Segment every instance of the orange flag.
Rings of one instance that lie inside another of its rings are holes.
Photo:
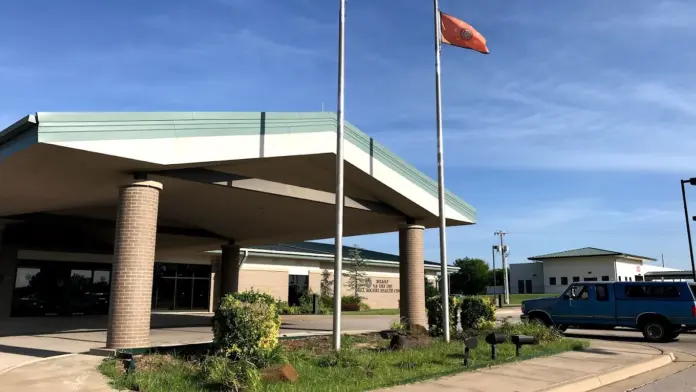
[[[476,30],[472,26],[465,22],[440,11],[441,29],[441,42],[447,44],[477,51],[484,54],[490,54],[486,44],[486,39]]]

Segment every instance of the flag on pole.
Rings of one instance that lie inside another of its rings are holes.
[[[459,19],[440,11],[440,16],[441,32],[440,37],[442,43],[473,50],[485,54],[490,54],[486,44],[486,39],[480,33],[467,23]]]

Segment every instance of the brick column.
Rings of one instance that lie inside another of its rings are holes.
[[[136,348],[149,346],[150,321],[157,224],[159,197],[163,185],[153,181],[136,180],[119,188],[119,199],[114,242],[114,259],[111,286],[111,292],[107,331],[107,348]]]
[[[233,244],[227,244],[222,246],[222,252],[220,270],[221,283],[220,298],[227,294],[233,293],[237,293],[239,289],[240,256],[240,247]]]
[[[423,241],[424,226],[409,224],[400,225],[399,232],[400,281],[400,316],[410,325],[420,325],[427,328],[427,319],[425,305],[424,268]]]

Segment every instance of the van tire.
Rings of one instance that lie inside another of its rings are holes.
[[[534,313],[530,315],[529,320],[530,323],[539,323],[543,325],[548,327],[552,325],[552,323],[548,316],[542,313]]]
[[[667,342],[673,339],[673,332],[671,329],[671,325],[664,320],[662,320],[659,318],[652,318],[642,323],[641,330],[645,339],[650,342],[654,343]]]

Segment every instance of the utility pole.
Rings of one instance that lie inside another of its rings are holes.
[[[664,270],[665,266],[664,259],[664,255],[662,254],[661,255],[662,267]]]
[[[499,236],[500,240],[500,250],[502,261],[503,275],[504,283],[503,281],[504,297],[504,303],[509,306],[509,294],[508,271],[506,253],[506,247],[504,244],[504,236],[508,233],[501,230],[494,232],[494,236],[495,235]]]

